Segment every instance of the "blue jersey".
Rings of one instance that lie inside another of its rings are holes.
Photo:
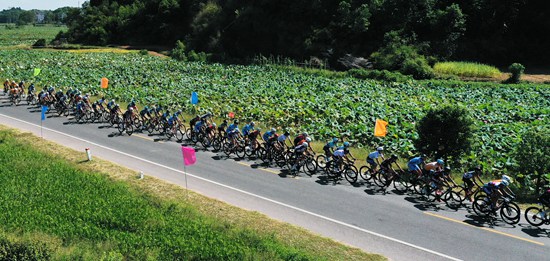
[[[380,157],[380,153],[377,151],[373,152],[368,155],[368,158],[372,159],[376,159],[376,158]]]
[[[245,135],[245,136],[249,134],[251,130],[252,131],[255,128],[249,124],[248,124],[244,126],[242,130],[243,135]]]
[[[337,143],[338,142],[329,141],[331,142],[328,142],[325,146],[328,148],[332,148],[336,147]]]
[[[269,132],[265,132],[262,137],[264,137],[262,138],[266,141],[275,133],[271,131],[267,131]]]
[[[422,158],[420,157],[414,157],[416,158],[412,158],[408,163],[410,165],[419,165],[423,163],[424,162]]]
[[[173,116],[168,119],[168,123],[169,125],[173,125],[173,124],[177,119],[177,117]]]
[[[198,132],[203,124],[204,124],[203,121],[197,121],[194,127],[194,131],[197,132]]]
[[[238,131],[238,125],[233,123],[234,124],[229,125],[229,126],[226,131],[228,133],[229,133],[235,130],[236,128]]]

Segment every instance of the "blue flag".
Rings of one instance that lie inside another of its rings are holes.
[[[47,112],[48,106],[44,106],[44,104],[41,108],[41,119],[43,122],[46,118],[45,113]]]
[[[198,99],[198,93],[196,92],[192,92],[191,99],[191,104],[196,105],[194,104],[198,104],[199,100]]]

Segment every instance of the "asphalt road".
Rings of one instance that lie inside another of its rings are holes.
[[[295,178],[286,176],[275,168],[265,168],[252,161],[239,161],[221,154],[197,150],[197,164],[187,168],[187,185],[191,190],[242,208],[263,213],[275,219],[303,227],[315,233],[367,251],[381,254],[393,260],[550,260],[550,226],[539,228],[532,227],[523,220],[515,227],[498,220],[493,224],[487,220],[479,219],[467,207],[454,212],[441,204],[426,203],[411,195],[400,195],[393,192],[382,194],[366,184],[352,186],[344,180],[339,184],[328,183],[323,176],[308,177],[304,173]],[[44,138],[78,150],[91,149],[94,157],[100,157],[139,171],[182,186],[186,186],[180,144],[144,134],[125,135],[119,136],[117,131],[102,124],[74,124],[71,118],[50,116],[43,122],[42,134]],[[35,133],[41,135],[40,109],[24,105],[10,106],[5,96],[0,96],[0,124]]]

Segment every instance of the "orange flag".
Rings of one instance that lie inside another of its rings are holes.
[[[103,77],[101,80],[101,88],[105,89],[108,88],[108,84],[109,80],[107,78]]]
[[[389,123],[383,120],[377,119],[376,122],[374,132],[374,136],[377,137],[385,137],[387,133],[387,129],[386,128],[388,124]]]

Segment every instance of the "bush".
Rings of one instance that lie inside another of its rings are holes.
[[[413,79],[408,76],[402,74],[398,72],[391,72],[387,70],[375,70],[355,69],[351,69],[347,71],[348,75],[349,75],[355,78],[362,79],[371,79],[383,81],[394,82],[405,82]]]
[[[148,50],[144,49],[141,49],[139,52],[140,55],[148,55]]]
[[[46,40],[44,39],[39,39],[31,46],[36,47],[45,47],[46,45]]]
[[[518,63],[512,63],[514,64],[510,65],[508,69],[510,70],[511,74],[510,78],[505,82],[507,83],[519,83],[520,81],[521,76],[524,72],[525,68],[522,64]]]
[[[521,137],[521,141],[518,145],[514,155],[515,161],[520,164],[516,164],[516,170],[518,174],[518,182],[529,190],[534,192],[536,197],[540,193],[540,189],[548,182],[548,176],[550,173],[550,145],[550,128],[546,127],[539,128],[533,128],[524,133]]]
[[[454,160],[458,160],[462,154],[466,152],[470,149],[473,130],[473,121],[470,117],[468,111],[464,108],[456,106],[447,105],[447,106],[429,110],[425,116],[419,121],[416,128],[418,133],[418,138],[414,142],[415,146],[417,150],[427,155],[435,156],[437,158],[450,158]]]
[[[35,243],[12,242],[5,238],[0,237],[0,260],[50,260],[51,258],[50,250],[48,248],[45,244]]]
[[[171,52],[171,57],[179,61],[187,61],[187,57],[185,52],[186,48],[185,44],[182,41],[178,40],[175,47]]]
[[[191,61],[201,62],[205,62],[208,60],[208,56],[207,54],[203,52],[197,53],[193,50],[191,50],[187,55],[188,60]]]
[[[417,57],[405,60],[400,71],[404,74],[413,76],[413,78],[418,79],[429,79],[434,78],[435,75],[432,68],[428,64],[426,60],[422,55]]]
[[[429,79],[435,76],[432,69],[429,65],[427,60],[424,56],[419,54],[417,48],[413,46],[405,44],[405,41],[395,32],[390,32],[385,35],[385,40],[386,44],[377,51],[371,55],[374,65],[378,69],[382,69],[394,71],[399,71],[403,74],[412,76],[416,79]]]

